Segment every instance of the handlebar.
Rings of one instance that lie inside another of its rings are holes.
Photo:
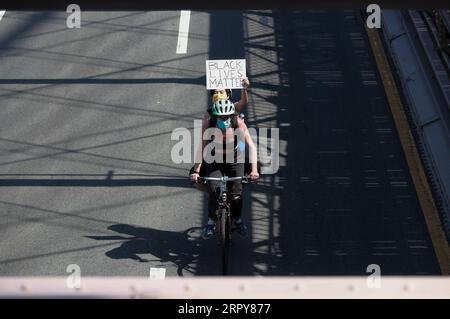
[[[203,177],[199,177],[198,179],[200,183],[205,184],[208,180],[212,180],[225,182],[241,180],[243,184],[244,183],[249,183],[251,180],[249,176],[244,176],[230,177],[226,176],[220,177],[211,177],[205,176]]]

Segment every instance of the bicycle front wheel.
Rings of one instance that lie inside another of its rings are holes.
[[[223,275],[227,275],[229,270],[229,260],[230,238],[230,218],[229,213],[226,208],[222,208],[220,216],[221,216],[220,223],[220,229],[221,239],[220,237],[222,252],[222,271]]]

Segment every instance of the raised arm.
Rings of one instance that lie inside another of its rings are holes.
[[[248,96],[247,89],[250,84],[248,78],[244,78],[242,81],[243,88],[241,91],[241,100],[235,103],[235,108],[237,112],[241,112],[248,103]]]

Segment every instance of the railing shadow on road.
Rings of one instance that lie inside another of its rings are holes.
[[[147,14],[142,12],[136,12],[128,13],[114,17],[96,21],[83,18],[82,27],[87,29],[105,31],[97,34],[76,38],[76,40],[68,40],[64,38],[65,41],[57,42],[49,46],[41,47],[41,49],[45,50],[57,48],[66,45],[89,40],[114,34],[118,32],[122,32],[139,33],[148,36],[165,36],[178,37],[178,29],[166,30],[159,28],[155,28],[147,27],[153,24],[179,19],[179,12],[177,9],[172,16],[161,19],[148,21],[148,19],[143,23],[139,24],[139,17]],[[41,23],[57,24],[53,21],[58,21],[58,25],[66,26],[66,16],[59,17],[51,12],[43,12],[40,17],[36,13],[26,14],[23,16],[23,13],[13,12],[8,15],[8,19],[20,20],[28,22],[33,21],[34,24]],[[71,32],[67,27],[49,31],[29,34],[20,36],[29,30],[25,23],[25,29],[16,35],[15,40],[20,40],[32,37],[35,39],[40,36],[44,36],[54,35],[61,32]],[[193,39],[203,40],[207,40],[206,34],[201,34],[190,32],[189,37]],[[111,23],[111,21],[121,19],[131,18],[132,16],[134,19],[125,23]],[[120,61],[87,56],[84,58],[91,58],[98,60],[117,62],[124,62]],[[45,19],[40,18],[45,15]],[[191,16],[195,16],[194,12]],[[27,50],[22,51],[27,52]]]
[[[244,192],[244,218],[249,226],[249,238],[241,241],[232,249],[231,266],[233,275],[304,275],[321,276],[344,275],[365,275],[369,264],[379,264],[385,274],[422,275],[439,273],[432,248],[405,162],[363,24],[357,11],[335,11],[263,12],[250,10],[241,12],[212,12],[210,22],[210,59],[231,58],[246,58],[251,87],[246,119],[248,126],[279,128],[283,164],[275,175],[263,176],[261,185],[256,185],[251,194]],[[195,275],[207,274],[210,257],[200,255]],[[407,187],[396,187],[396,181],[402,181]],[[399,216],[411,222],[406,225]]]
[[[104,85],[112,85],[117,84],[121,85],[126,84],[188,84],[203,85],[206,80],[205,76],[202,76],[195,78],[135,78],[119,79],[97,78],[97,74],[95,79],[91,77],[83,78],[61,78],[51,79],[53,78],[45,79],[16,79],[12,78],[4,79],[0,79],[0,84],[7,85],[15,84],[24,85],[34,84],[38,85],[47,84],[57,85],[72,84],[84,84],[93,85],[97,84]]]
[[[99,102],[94,100],[89,100],[64,96],[60,96],[53,94],[39,93],[32,89],[14,89],[2,87],[0,90],[5,92],[4,94],[0,94],[0,99],[10,99],[16,96],[20,96],[20,99],[25,101],[49,103],[57,101],[60,102],[62,107],[83,109],[109,113],[114,113],[127,116],[134,115],[165,121],[172,120],[180,120],[180,114],[165,111],[161,111],[152,109],[152,105],[142,106],[137,106],[123,105],[103,102]],[[194,116],[200,114],[186,114],[186,116]],[[191,121],[187,117],[185,121]]]
[[[204,53],[191,54],[187,56],[181,56],[148,64],[138,63],[131,61],[109,59],[101,57],[52,51],[50,49],[66,45],[74,45],[75,42],[80,42],[99,37],[104,37],[117,31],[116,29],[91,36],[78,38],[75,40],[65,41],[50,45],[38,48],[27,49],[22,47],[18,48],[11,46],[11,43],[23,39],[21,35],[30,31],[32,27],[53,18],[51,12],[45,12],[28,16],[25,23],[8,37],[0,41],[0,55],[4,58],[11,56],[16,58],[27,53],[36,53],[49,54],[51,57],[33,56],[29,58],[48,60],[53,62],[59,61],[59,57],[73,58],[71,63],[86,65],[91,65],[95,67],[102,67],[101,63],[110,63],[109,67],[111,67],[118,70],[96,74],[92,76],[82,78],[38,79],[1,79],[1,84],[47,84],[50,86],[64,84],[143,84],[166,83],[192,84],[203,85],[205,81],[205,76],[196,70],[192,70],[167,66],[166,64],[173,62],[192,58],[200,55],[204,55]],[[147,22],[143,25],[134,27],[129,25],[121,24],[115,26],[120,27],[121,31],[132,32],[138,31],[147,34],[154,35],[158,35],[158,29],[145,29],[145,25],[153,24],[155,21]],[[101,77],[115,75],[126,72],[134,72],[147,73],[151,76],[143,78],[133,77],[128,79],[118,78],[103,78]],[[91,25],[101,25],[108,21],[141,14],[142,13],[132,13],[121,16],[98,21],[88,22],[84,27]],[[159,73],[177,75],[178,77],[170,78],[166,77],[160,78],[155,78],[154,75]],[[30,35],[37,41],[37,37],[50,33],[69,30],[65,29],[55,30],[41,34]],[[22,91],[22,93],[31,90],[41,89],[49,87],[46,86]],[[15,51],[9,55],[3,52],[6,49]],[[169,32],[176,37],[178,36],[178,31]],[[206,39],[205,35],[196,35],[202,38]],[[190,37],[196,37],[194,33],[190,33]],[[168,19],[178,18],[178,15]],[[193,74],[199,75],[196,78]],[[84,60],[93,60],[87,62]]]
[[[103,233],[104,225],[110,225],[115,222],[113,220],[92,216],[96,212],[101,211],[121,209],[127,209],[131,206],[143,203],[150,203],[155,200],[163,200],[186,194],[186,189],[170,191],[163,194],[154,194],[132,198],[127,198],[126,200],[114,201],[101,205],[86,207],[81,209],[65,211],[55,209],[48,207],[44,207],[33,204],[22,203],[5,200],[0,200],[0,205],[17,210],[12,213],[10,209],[3,210],[2,214],[9,216],[12,220],[1,224],[1,228],[5,229],[9,227],[14,227],[24,222],[37,222],[42,224],[55,225],[72,229],[82,230],[84,232],[90,232],[97,231]],[[21,258],[19,260],[25,260],[48,255],[56,255],[71,251],[71,249],[59,251],[48,254],[39,254]],[[79,224],[65,223],[65,219],[73,219],[81,221]],[[94,227],[88,224],[93,223]],[[24,214],[20,213],[22,211],[26,212]],[[27,213],[28,211],[32,214]]]
[[[269,233],[271,248],[266,251],[280,257],[264,267],[262,274],[327,276],[334,275],[365,275],[369,264],[379,264],[385,274],[433,274],[437,271],[432,248],[414,191],[395,128],[362,21],[357,11],[320,11],[274,11],[273,18],[276,47],[267,47],[267,55],[260,55],[259,62],[275,53],[279,74],[279,86],[272,88],[264,82],[261,87],[278,93],[271,101],[276,107],[276,126],[280,128],[280,142],[285,142],[285,164],[279,168],[272,185],[279,205],[274,205],[274,198],[269,192],[265,201],[269,216],[279,229],[277,234],[273,228]],[[263,111],[264,116],[255,117],[255,123],[262,125],[265,119],[273,122],[273,114]],[[396,187],[396,181],[402,181],[406,187]],[[412,242],[420,243],[421,249],[414,248]],[[407,227],[401,219],[411,221]],[[258,105],[254,105],[254,112],[258,113]],[[257,70],[264,74],[262,67]],[[255,22],[261,24],[262,18]]]
[[[0,174],[0,187],[110,187],[153,186],[178,187],[192,187],[187,177],[163,176],[147,175],[149,176],[142,175],[137,178],[133,178],[133,174],[127,175],[128,174],[113,175],[109,173],[107,174],[46,174],[13,174],[21,178],[5,178],[5,176],[11,177],[11,174]],[[84,176],[86,178],[80,178]],[[97,178],[92,178],[94,176]]]
[[[47,46],[36,48],[26,48],[22,45],[18,48],[12,45],[16,41],[20,42],[37,24],[45,24],[47,20],[55,18],[53,13],[49,12],[27,14],[19,28],[0,41],[0,56],[6,60],[10,56],[16,58],[22,55],[30,54],[29,58],[53,61],[59,61],[92,66],[96,68],[107,67],[113,71],[99,73],[88,77],[76,78],[39,78],[35,79],[19,78],[0,79],[1,84],[34,85],[39,85],[39,87],[33,87],[20,90],[7,90],[8,94],[1,94],[0,98],[14,98],[18,96],[23,99],[26,94],[36,97],[65,100],[61,105],[89,109],[100,109],[105,112],[109,109],[113,112],[127,114],[136,114],[136,112],[148,113],[148,116],[152,116],[156,113],[149,108],[138,108],[126,105],[115,105],[107,103],[98,103],[95,99],[91,100],[72,99],[68,96],[60,97],[38,93],[59,85],[105,85],[122,85],[126,84],[141,85],[149,85],[171,83],[194,85],[203,85],[206,76],[195,70],[172,67],[167,64],[204,55],[203,52],[163,60],[152,63],[137,63],[133,61],[109,59],[102,57],[72,53],[67,53],[50,50],[65,45],[75,45],[73,40],[60,42]],[[113,30],[102,32],[93,36],[77,38],[75,42],[84,41],[98,37],[103,37],[116,32],[119,27],[121,31],[132,32],[140,32],[152,35],[157,34],[158,29],[146,29],[145,26],[156,22],[146,20],[143,24],[132,27],[126,24],[115,24]],[[87,26],[91,25],[102,26],[112,20],[134,16],[143,13],[132,13],[102,20],[87,22]],[[134,76],[125,78],[121,75],[128,72],[148,73],[148,77]],[[45,36],[49,34],[45,32],[41,34],[33,34],[34,41],[39,41],[39,35]],[[158,74],[171,74],[175,77],[154,77]],[[21,15],[21,13],[10,13],[10,18],[14,20],[14,15]],[[178,19],[178,13],[167,19]],[[50,31],[50,33],[62,31],[62,29]],[[178,32],[173,31],[173,35],[177,36]],[[62,18],[61,22],[66,23]],[[13,52],[8,54],[9,50]]]
[[[110,25],[112,21],[122,19],[131,18],[131,17],[135,18],[140,16],[145,15],[145,12],[132,12],[130,13],[121,14],[117,16],[95,21],[93,20],[86,19],[86,17],[83,18],[83,28],[87,27],[92,28],[103,30],[108,30],[106,27]],[[31,37],[45,36],[50,35],[54,35],[60,32],[67,32],[67,27],[59,29],[30,34],[19,37],[16,39],[23,39]],[[9,19],[25,21],[28,21],[29,19],[34,13],[24,12],[14,12],[8,16]],[[66,25],[66,17],[62,15],[61,16],[51,15],[46,18],[46,22],[51,24],[60,25]],[[173,17],[169,17],[150,22],[145,24],[145,26],[168,21],[175,18]],[[127,27],[127,25],[119,24],[112,23],[112,26],[122,28]],[[138,27],[142,28],[144,26],[140,25]]]
[[[0,40],[0,52],[5,48],[6,48],[19,37],[24,34],[25,34],[34,28],[52,15],[50,12],[40,12],[34,14],[28,18],[26,23],[24,23],[19,27],[12,32],[8,33],[8,35]]]
[[[186,170],[177,166],[152,162],[128,158],[104,155],[87,151],[97,149],[104,147],[121,144],[139,140],[146,139],[171,133],[171,131],[154,134],[142,136],[124,140],[103,144],[74,149],[69,149],[52,145],[40,144],[14,140],[10,139],[0,138],[0,141],[14,144],[25,145],[25,146],[40,149],[45,149],[50,151],[50,153],[39,155],[34,155],[19,159],[1,162],[0,161],[0,166],[14,165],[20,163],[44,159],[56,158],[59,160],[63,160],[83,163],[96,164],[96,161],[85,160],[72,158],[66,159],[59,157],[63,155],[75,155],[91,157],[95,159],[109,160],[112,162],[121,162],[161,167],[185,172]],[[8,153],[26,153],[30,148],[24,148],[26,149],[9,150]],[[110,167],[130,169],[130,167],[116,164],[109,164]],[[135,171],[139,171],[147,173],[152,171],[151,169],[139,168],[133,168]],[[101,162],[101,166],[104,167],[105,162]]]
[[[147,18],[144,23],[140,23],[140,16],[145,16],[147,12],[134,12],[114,17],[101,20],[90,20],[85,16],[82,20],[82,29],[105,31],[97,34],[78,38],[75,41],[64,38],[65,41],[58,42],[49,46],[42,47],[42,49],[52,49],[66,45],[84,41],[115,34],[118,32],[129,32],[135,34],[142,34],[146,36],[161,36],[178,37],[178,28],[179,10],[173,11],[172,16],[156,20],[150,20]],[[54,35],[61,32],[71,32],[67,27],[54,30],[48,31],[22,36],[17,38],[19,40],[31,37],[35,38],[40,36],[44,36]],[[45,22],[51,24],[66,25],[66,16],[59,17],[55,14],[47,14]],[[151,25],[169,21],[175,20],[173,24],[174,28],[172,30],[150,27]],[[200,33],[191,32],[189,34],[189,38],[199,40],[203,40],[207,41],[207,35]],[[16,11],[13,16],[9,15],[9,19],[21,20],[28,21],[33,14],[29,14],[24,17],[19,17]],[[123,23],[113,23],[110,21],[125,19],[133,17],[132,21],[127,21]],[[102,58],[95,57],[85,57],[98,60]],[[121,62],[108,59],[103,59],[103,61],[108,61]],[[191,18],[195,17],[196,12],[192,12]],[[144,20],[146,17],[142,17]]]

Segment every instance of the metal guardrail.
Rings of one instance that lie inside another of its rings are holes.
[[[450,78],[450,31],[448,31],[446,26],[442,23],[442,19],[440,13],[434,12],[430,12],[424,11],[422,15],[424,19],[428,29],[434,41],[436,48],[437,53],[441,59],[447,72],[447,74]]]
[[[448,120],[450,117],[450,72],[450,62],[446,53],[444,52],[439,52],[439,48],[440,44],[436,34],[437,30],[436,28],[427,17],[425,13],[415,10],[409,10],[408,14],[414,26],[420,44],[425,52],[426,58],[425,64],[428,64],[431,70],[446,104],[447,108],[442,107],[439,112],[441,112],[439,117],[442,122],[442,127],[446,127],[447,134],[447,138],[450,138],[450,123]],[[448,210],[450,206],[450,198],[447,198],[446,203],[443,205],[447,206],[447,214],[443,214],[443,222],[447,224],[447,229],[450,228],[450,213]],[[450,238],[450,234],[447,230],[447,237]],[[442,175],[439,171],[438,174]]]
[[[381,33],[385,41],[385,47],[392,61],[406,104],[406,111],[409,117],[418,148],[431,185],[448,240],[450,243],[450,181],[447,177],[450,171],[448,164],[450,140],[450,123],[446,120],[449,116],[450,109],[443,98],[432,70],[419,36],[430,36],[421,16],[416,13],[411,15],[409,11],[385,10],[382,14],[382,24]],[[415,23],[411,20],[417,19]],[[433,47],[429,48],[435,51]]]
[[[447,73],[450,78],[450,16],[447,11],[443,10],[439,11],[435,10],[430,12],[426,11],[423,12],[423,17],[428,28],[433,38],[437,51],[443,62],[447,72]]]
[[[435,43],[435,42],[430,31],[427,27],[426,19],[422,15],[420,11],[416,10],[408,10],[408,14],[414,26],[420,42],[423,48],[427,58],[430,66],[442,92],[444,98],[447,104],[448,109],[450,110],[450,80],[449,75],[447,71],[447,67],[444,66],[443,60],[436,49],[439,48],[439,43]],[[432,27],[429,24],[428,27]]]
[[[448,10],[439,10],[437,12],[435,21],[439,35],[439,39],[441,47],[447,54],[450,54],[450,14]]]
[[[81,279],[80,288],[69,288],[65,278],[50,277],[32,278],[9,277],[0,279],[0,298],[134,298],[157,299],[373,299],[381,298],[396,299],[450,299],[450,277],[386,277],[380,276],[379,281],[366,277],[228,277],[176,278],[167,278],[163,280],[152,280],[147,278],[125,277],[103,278],[97,277],[88,277]]]

